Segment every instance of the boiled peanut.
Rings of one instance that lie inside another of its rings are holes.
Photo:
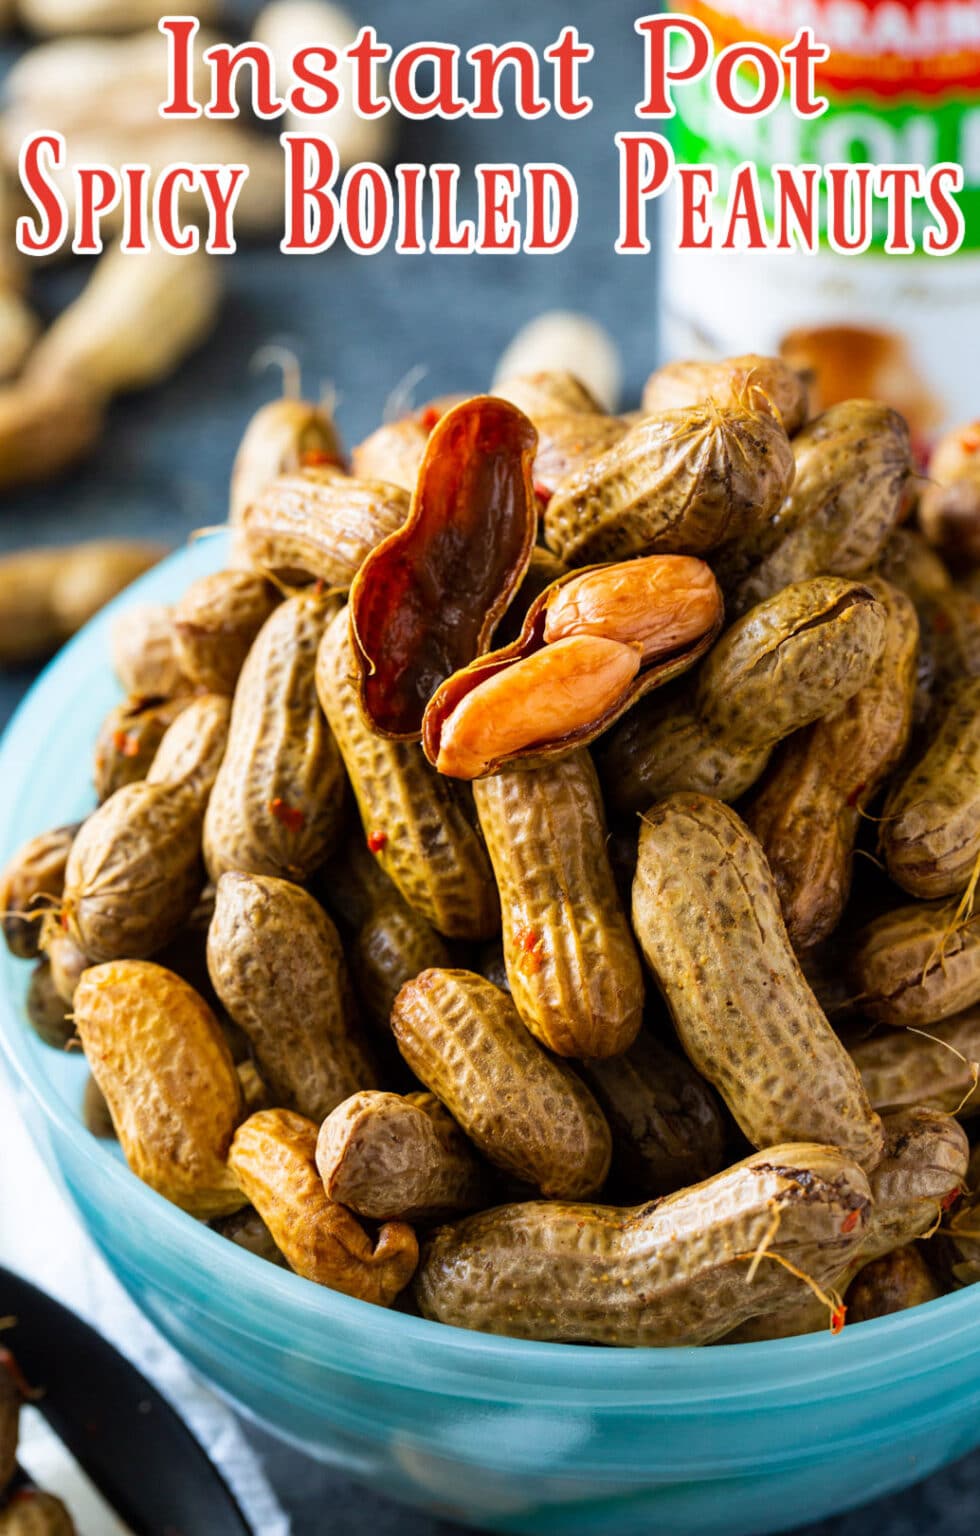
[[[71,1005],[80,976],[90,963],[89,959],[66,930],[57,914],[51,913],[44,918],[41,927],[41,949],[49,964],[52,984],[57,994],[66,1005]]]
[[[236,1210],[245,1202],[225,1163],[241,1110],[240,1083],[216,1018],[203,1000],[179,977],[150,962],[121,960],[87,969],[74,994],[74,1019],[93,1075],[105,1096],[126,1159],[133,1172],[163,1196],[194,1215],[205,1219]]]
[[[891,877],[912,895],[928,898],[956,894],[965,889],[980,853],[980,676],[962,679],[949,690],[925,754],[894,784],[884,807],[881,834],[881,848]]]
[[[942,1258],[952,1280],[960,1287],[980,1282],[980,1155],[976,1147],[972,1151],[967,1171],[964,1196],[958,1203],[947,1219],[937,1241],[938,1253]]]
[[[181,673],[195,686],[209,692],[232,695],[250,647],[279,600],[276,591],[262,576],[252,572],[229,570],[202,577],[189,587],[175,607],[173,615],[175,656]]]
[[[276,480],[303,468],[326,464],[342,465],[342,450],[333,421],[324,406],[296,398],[286,397],[268,402],[251,417],[237,450],[231,476],[229,522],[234,526],[240,525],[246,509]]]
[[[737,582],[731,605],[734,613],[742,613],[789,585],[820,575],[858,577],[874,564],[899,520],[911,465],[908,427],[898,413],[875,401],[850,400],[832,407],[803,428],[794,440],[795,474],[784,506],[773,524],[762,529],[754,546],[751,534],[736,555],[751,567]]]
[[[397,888],[385,873],[376,854],[369,849],[360,823],[355,819],[354,825],[349,827],[340,848],[313,877],[311,889],[342,930],[356,930],[366,924],[373,913],[392,901],[403,901]]]
[[[162,948],[178,932],[194,908],[205,880],[201,856],[201,837],[205,810],[227,742],[229,702],[218,695],[205,695],[193,701],[176,719],[165,735],[146,780],[120,788],[87,819],[75,839],[68,859],[62,907],[70,937],[92,961],[146,956]]]
[[[492,936],[499,926],[499,901],[485,848],[466,811],[468,791],[458,791],[430,768],[417,744],[390,741],[371,732],[360,711],[347,614],[343,611],[328,626],[317,659],[316,680],[320,702],[333,731],[351,781],[366,836],[383,870],[395,883],[405,900],[440,932],[451,937],[478,939]]]
[[[928,480],[922,491],[919,506],[919,522],[929,542],[951,557],[980,564],[980,421],[951,429],[934,447],[928,466]]]
[[[702,722],[730,747],[755,749],[778,740],[845,703],[868,682],[885,640],[885,614],[881,602],[867,586],[841,578],[819,577],[788,587],[750,611],[728,629],[698,672],[696,707]]]
[[[14,854],[0,873],[0,929],[11,953],[21,959],[36,958],[40,951],[40,929],[45,907],[56,905],[63,892],[66,866],[72,843],[78,831],[78,824],[39,834],[27,842]]]
[[[539,497],[545,504],[559,484],[568,476],[580,470],[594,456],[609,449],[629,431],[629,423],[618,416],[593,415],[577,412],[538,417],[534,423],[539,435],[538,447],[534,461],[534,486]]]
[[[842,707],[784,742],[765,782],[745,812],[746,822],[760,841],[774,875],[790,940],[797,950],[819,944],[838,924],[850,891],[853,859],[862,810],[905,752],[912,725],[918,645],[918,623],[911,599],[881,580],[872,577],[870,587],[885,613],[885,642],[868,682]]]
[[[752,354],[716,360],[673,361],[659,368],[648,379],[644,388],[642,402],[644,413],[651,415],[668,410],[687,408],[711,400],[720,407],[749,403],[760,396],[776,407],[787,433],[792,436],[805,424],[808,412],[808,390],[804,377],[781,358]]]
[[[163,603],[146,603],[128,607],[114,623],[111,638],[113,670],[126,693],[132,697],[151,698],[167,698],[187,686],[177,658],[173,624],[173,609]]]
[[[286,1262],[267,1227],[257,1212],[249,1206],[240,1211],[211,1223],[218,1233],[238,1246],[279,1267],[286,1268]]]
[[[352,1209],[357,1215],[377,1221],[427,1222],[470,1210],[487,1197],[487,1179],[461,1129],[434,1095],[359,1092],[334,1109],[320,1127],[316,1156],[317,1167],[329,1198]]]
[[[417,1265],[418,1247],[412,1228],[400,1222],[385,1223],[374,1240],[349,1211],[329,1200],[316,1169],[317,1126],[288,1110],[267,1110],[251,1116],[235,1133],[228,1164],[292,1270],[304,1278],[371,1303],[388,1306],[407,1285]]]
[[[400,1051],[416,1076],[442,1101],[473,1143],[493,1164],[538,1187],[547,1197],[570,1198],[592,1194],[602,1186],[609,1168],[611,1149],[609,1128],[591,1093],[567,1065],[546,1055],[526,1031],[510,998],[479,976],[466,971],[432,969],[402,987],[392,1012],[392,1028]]]
[[[700,405],[644,419],[610,448],[594,456],[557,485],[544,513],[544,530],[547,546],[572,566],[654,552],[699,555],[762,525],[779,510],[794,477],[794,458],[787,436],[773,410],[765,402],[759,407]]]
[[[640,646],[643,662],[689,644],[715,625],[722,606],[717,584],[707,564],[685,556],[659,556],[587,571],[559,586],[545,608],[544,637],[549,644],[570,636],[593,635]]]
[[[98,1139],[111,1140],[116,1139],[116,1132],[105,1096],[95,1078],[89,1073],[86,1080],[82,1100],[82,1118],[87,1130]]]
[[[65,1504],[54,1495],[31,1486],[24,1486],[17,1490],[0,1512],[0,1536],[77,1536],[75,1525]]]
[[[64,1050],[74,1035],[74,1025],[65,1002],[59,995],[52,979],[50,963],[46,960],[39,963],[32,972],[25,1002],[25,1009],[29,1023],[42,1041],[53,1049]]]
[[[492,391],[495,397],[505,400],[518,407],[535,425],[538,418],[560,414],[577,414],[594,415],[601,412],[601,406],[585,384],[574,373],[561,368],[516,373],[510,376],[499,374],[495,376]]]
[[[859,1075],[808,986],[787,938],[775,883],[758,842],[731,809],[707,796],[677,794],[655,805],[643,818],[633,896],[633,924],[640,946],[668,1004],[680,1041],[695,1067],[719,1090],[751,1144],[761,1148],[789,1136],[818,1136],[873,1168],[881,1149],[881,1122],[870,1106]]]
[[[894,1025],[923,1026],[949,1018],[980,1001],[980,917],[957,920],[955,905],[943,901],[902,906],[873,920],[855,936],[850,967],[852,988],[861,1011],[878,1022]]]
[[[980,1091],[976,1080],[980,1067],[980,1009],[974,1007],[928,1026],[928,1035],[916,1029],[885,1029],[849,1043],[849,1051],[861,1075],[872,1106],[882,1113],[915,1106],[942,1111],[964,1119],[980,1113]]]
[[[762,1248],[820,1283],[838,1271],[863,1236],[870,1206],[870,1189],[861,1167],[835,1148],[791,1143],[761,1151],[707,1181],[654,1202],[631,1208],[536,1202],[499,1207],[439,1229],[424,1253],[414,1287],[423,1315],[457,1326],[518,1337],[627,1346],[706,1344],[752,1314],[795,1299],[802,1283],[779,1262],[751,1262]]]
[[[275,609],[259,633],[242,668],[234,696],[226,756],[209,801],[204,826],[204,856],[212,881],[230,869],[303,881],[329,856],[339,839],[344,803],[344,776],[340,753],[317,702],[314,674],[317,649],[327,621],[335,611],[336,600],[314,591],[293,597]]]
[[[379,481],[401,487],[410,497],[415,490],[419,472],[431,432],[445,413],[461,401],[466,396],[444,396],[404,415],[387,416],[381,427],[352,450],[352,472],[357,479]]]
[[[164,552],[160,546],[135,541],[107,540],[75,545],[23,550],[0,558],[0,663],[25,661],[44,655],[59,646],[119,592],[161,558]]]
[[[622,381],[622,366],[617,347],[606,329],[592,318],[580,312],[554,309],[538,315],[524,325],[507,346],[495,369],[494,394],[509,378],[534,376],[538,369],[546,368],[553,373],[566,369],[600,401],[604,409],[614,410],[618,399]]]
[[[253,566],[286,582],[323,581],[331,587],[347,589],[372,548],[400,527],[409,511],[409,497],[403,489],[383,482],[354,480],[336,467],[310,466],[279,477],[263,488],[242,512],[241,545]]]
[[[604,1057],[617,1055],[634,1041],[642,1019],[643,985],[638,956],[616,888],[606,849],[606,826],[596,773],[588,754],[582,750],[526,771],[506,770],[474,785],[475,801],[501,898],[504,951],[512,998],[523,1023],[539,1041],[561,1056]]]
[[[696,712],[689,690],[679,695],[669,690],[641,699],[611,733],[600,758],[600,773],[608,802],[617,812],[641,812],[653,801],[679,791],[700,792],[729,802],[738,800],[765,772],[773,747],[767,742],[756,748],[733,747],[707,729]]]
[[[377,1027],[387,1029],[395,998],[402,985],[424,970],[434,967],[447,968],[452,964],[447,944],[422,915],[409,906],[393,887],[390,899],[376,907],[358,929],[350,957],[358,997],[368,1016]]]
[[[915,604],[918,611],[947,596],[952,587],[952,577],[942,559],[917,530],[907,527],[899,527],[893,531],[879,558],[877,572],[880,576],[907,594]]]
[[[568,573],[568,568],[549,551],[541,546],[535,546],[524,578],[497,631],[497,644],[503,647],[519,639],[527,613],[537,598],[554,582]]]
[[[164,735],[176,718],[191,701],[188,693],[168,698],[146,698],[142,696],[130,696],[112,709],[100,728],[96,743],[93,770],[94,787],[100,804],[125,785],[145,779]]]
[[[297,1111],[318,1122],[351,1093],[374,1085],[375,1074],[357,1037],[352,994],[339,937],[329,917],[307,892],[283,880],[232,872],[219,879],[215,912],[208,936],[208,963],[211,979],[222,1005],[248,1038],[261,1075],[276,1105]]]
[[[888,1316],[937,1298],[942,1292],[918,1245],[910,1242],[865,1265],[857,1274],[847,1290],[847,1322],[852,1324]]]
[[[613,1166],[615,1175],[637,1199],[669,1194],[720,1171],[725,1163],[726,1127],[713,1092],[683,1056],[664,1047],[651,1032],[643,1030],[626,1052],[606,1060],[581,1062],[580,1067],[608,1120],[613,1134]]]

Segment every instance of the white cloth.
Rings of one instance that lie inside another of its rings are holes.
[[[85,1318],[130,1359],[177,1409],[230,1486],[257,1536],[289,1536],[291,1526],[231,1412],[196,1376],[136,1308],[109,1271],[49,1175],[27,1136],[4,1072],[0,1066],[0,1167],[5,1171],[0,1196],[0,1263],[28,1278]],[[75,1516],[80,1536],[116,1536],[91,1496],[88,1486],[66,1453],[61,1461],[51,1435],[26,1416],[22,1458],[33,1476],[64,1499]]]

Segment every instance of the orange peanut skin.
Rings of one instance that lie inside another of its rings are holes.
[[[229,1166],[244,1193],[265,1224],[290,1267],[302,1277],[367,1302],[389,1307],[411,1279],[418,1262],[418,1245],[412,1228],[401,1222],[385,1223],[374,1241],[349,1210],[329,1200],[316,1168],[317,1125],[287,1110],[265,1110],[253,1115],[238,1128],[231,1146]]]
[[[215,1016],[199,995],[176,975],[151,962],[120,960],[87,969],[75,991],[74,1020],[93,1076],[104,1094],[123,1152],[132,1171],[164,1197],[200,1219],[229,1214],[245,1202],[225,1163],[242,1110],[240,1087],[232,1057]]]

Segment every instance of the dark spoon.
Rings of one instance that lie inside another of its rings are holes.
[[[17,1320],[0,1335],[0,1343],[10,1349],[28,1383],[43,1394],[33,1403],[105,1499],[136,1536],[254,1536],[229,1489],[194,1436],[157,1390],[111,1345],[78,1316],[26,1281],[0,1266],[0,1312]]]

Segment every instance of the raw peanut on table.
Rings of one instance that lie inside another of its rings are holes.
[[[559,414],[580,414],[592,416],[601,413],[602,407],[584,383],[572,373],[561,368],[495,378],[492,391],[493,396],[506,401],[517,407],[536,425],[538,419]]]
[[[439,1098],[481,1153],[494,1165],[535,1186],[548,1198],[583,1198],[596,1192],[606,1180],[611,1156],[610,1130],[591,1092],[567,1064],[548,1056],[527,1032],[510,998],[483,978],[468,971],[432,969],[402,987],[392,1013],[392,1029],[402,1055],[416,1076]]]
[[[645,418],[610,448],[593,456],[556,486],[544,514],[545,543],[568,564],[578,566],[650,553],[702,554],[766,525],[781,506],[795,475],[793,450],[773,407],[761,400],[755,406],[702,404]]]
[[[372,1023],[379,1029],[388,1030],[393,1002],[402,985],[428,968],[449,968],[452,962],[448,945],[424,917],[408,905],[393,887],[390,899],[374,909],[357,931],[350,957],[358,999]]]
[[[367,843],[386,875],[394,882],[404,899],[441,933],[451,938],[478,939],[492,937],[500,928],[499,900],[487,852],[475,827],[470,792],[447,781],[431,769],[418,745],[388,741],[370,730],[360,709],[347,610],[330,623],[318,653],[316,673],[318,697],[338,744],[355,795]]]
[[[821,1285],[840,1269],[863,1236],[870,1206],[869,1182],[859,1165],[834,1147],[790,1143],[761,1151],[701,1184],[637,1207],[535,1202],[506,1205],[440,1228],[424,1251],[414,1290],[424,1316],[457,1326],[525,1338],[625,1346],[689,1345],[710,1343],[756,1312],[790,1302],[803,1290],[800,1271]]]
[[[883,604],[870,588],[856,581],[831,576],[813,578],[788,587],[751,610],[725,632],[697,674],[696,709],[701,721],[729,747],[754,750],[777,741],[846,703],[870,678],[884,644],[886,620]]]
[[[397,740],[419,739],[426,704],[439,683],[486,651],[497,625],[526,572],[537,532],[537,504],[530,473],[538,437],[527,418],[511,404],[488,397],[476,397],[453,408],[441,418],[429,437],[407,517],[401,527],[374,548],[357,573],[350,591],[351,629],[359,676],[359,695],[364,712],[376,731]]]
[[[922,489],[919,506],[919,523],[929,542],[953,559],[980,564],[980,420],[953,428],[936,443],[929,460],[927,481]]]
[[[227,570],[204,576],[190,585],[176,605],[173,615],[175,653],[180,670],[193,686],[211,692],[232,695],[247,654],[257,635],[279,601],[277,590],[262,576],[251,571]]]
[[[74,1025],[66,1004],[59,994],[52,979],[50,961],[44,960],[36,965],[31,975],[25,1002],[25,1010],[28,1021],[36,1034],[48,1046],[57,1050],[65,1050],[75,1033]]]
[[[0,387],[0,489],[5,490],[55,479],[70,467],[90,454],[102,433],[105,419],[103,401],[84,385],[80,386],[72,379],[41,381],[21,377]],[[8,611],[5,599],[2,611],[5,616]]]
[[[674,795],[652,807],[643,818],[633,896],[633,925],[639,944],[669,1007],[681,1044],[697,1070],[718,1089],[750,1143],[760,1148],[790,1137],[812,1136],[839,1147],[869,1169],[876,1163],[882,1147],[881,1119],[872,1111],[857,1070],[808,987],[786,933],[775,883],[759,844],[733,810],[705,795]]]
[[[830,1278],[829,1288],[847,1297],[852,1279],[862,1266],[937,1228],[944,1212],[960,1192],[967,1170],[969,1146],[962,1128],[950,1116],[922,1109],[908,1109],[884,1118],[885,1143],[881,1159],[869,1175],[872,1203],[862,1236],[837,1273]],[[815,1296],[804,1296],[787,1307],[764,1311],[742,1325],[726,1342],[749,1342],[821,1331],[827,1326],[827,1310]]]
[[[321,465],[343,466],[343,451],[331,416],[322,404],[287,396],[261,406],[251,418],[237,449],[231,475],[229,521],[234,528],[241,524],[246,509],[278,478],[306,467]]]
[[[477,659],[448,678],[429,700],[423,720],[423,748],[442,774],[475,779],[515,761],[560,756],[597,738],[646,694],[680,675],[707,653],[722,626],[723,606],[717,583],[704,561],[684,556],[660,555],[565,574],[539,594],[527,612],[520,635],[511,644]]]
[[[240,546],[252,567],[285,583],[298,585],[319,580],[334,588],[347,590],[371,549],[400,527],[409,511],[409,496],[402,488],[379,481],[354,479],[337,467],[316,464],[276,478],[258,493],[242,512]]]
[[[357,1089],[375,1086],[375,1072],[359,1039],[352,992],[340,940],[332,921],[313,898],[298,886],[273,878],[231,871],[219,879],[215,912],[208,936],[208,965],[212,983],[224,1008],[247,1037],[261,1076],[275,1105],[295,1110],[318,1122]]]
[[[190,693],[170,697],[129,696],[112,709],[102,723],[96,742],[93,767],[93,783],[100,804],[121,787],[145,779],[164,735],[176,718],[191,701]]]
[[[792,436],[805,424],[808,412],[808,390],[805,378],[781,358],[749,353],[716,361],[678,360],[667,363],[650,375],[643,389],[642,407],[645,414],[652,415],[668,410],[688,408],[710,400],[720,407],[750,403],[758,396],[771,402],[776,408],[787,433]]]
[[[92,1074],[106,1098],[119,1140],[131,1170],[161,1195],[203,1220],[232,1212],[246,1202],[225,1163],[242,1107],[238,1077],[216,1017],[201,997],[176,975],[150,962],[121,960],[87,969],[75,991],[74,1019]]]
[[[253,1208],[247,1207],[229,1216],[218,1219],[212,1223],[214,1230],[237,1246],[281,1268],[288,1268],[285,1260],[263,1220]]]
[[[730,600],[733,613],[742,613],[789,585],[820,575],[858,577],[874,565],[900,519],[907,482],[912,468],[907,424],[899,414],[877,401],[849,400],[834,406],[805,426],[793,440],[796,473],[778,517],[770,525],[760,524],[733,552],[733,570],[740,573]]]
[[[101,540],[82,544],[22,550],[0,557],[0,665],[39,658],[56,649],[110,600],[162,557],[164,551],[159,545],[127,540]]]
[[[960,678],[947,692],[924,755],[894,783],[884,807],[880,839],[883,856],[892,879],[912,895],[925,898],[959,894],[965,889],[980,855],[980,676]]]
[[[952,1017],[980,1001],[980,916],[958,918],[955,902],[913,903],[888,911],[862,928],[854,938],[849,967],[852,994],[861,1012],[877,1022],[898,1026],[927,1026]]]
[[[0,1536],[77,1536],[75,1525],[65,1504],[54,1495],[31,1486],[19,1487],[0,1511]]]
[[[338,747],[318,705],[314,673],[319,641],[338,604],[336,598],[313,591],[294,596],[275,609],[260,631],[241,670],[233,701],[227,753],[211,794],[204,823],[204,856],[212,882],[231,869],[303,882],[328,858],[340,838],[345,799],[344,771]]]
[[[644,983],[635,944],[616,888],[606,848],[606,825],[596,771],[586,751],[580,750],[557,761],[523,771],[507,770],[478,782],[474,788],[477,809],[500,893],[504,952],[512,999],[522,1022],[541,1043],[561,1056],[601,1058],[618,1055],[634,1041],[641,1025]]]
[[[161,603],[142,603],[127,608],[114,622],[111,633],[112,666],[116,676],[128,696],[146,698],[166,698],[186,689],[187,684],[177,659],[171,606]]]
[[[858,1272],[847,1291],[847,1323],[853,1324],[891,1315],[938,1298],[943,1293],[918,1244],[908,1243],[868,1263]]]
[[[863,810],[904,754],[912,727],[918,651],[918,620],[910,598],[877,577],[868,582],[885,615],[885,643],[868,681],[844,706],[790,737],[781,747],[764,782],[743,815],[761,843],[774,876],[789,937],[797,951],[823,941],[838,925],[850,892],[854,854]]]
[[[79,829],[78,823],[42,833],[32,838],[18,849],[0,872],[0,927],[9,952],[21,959],[36,958],[40,951],[41,923],[45,910],[57,905],[63,893],[66,866],[72,843]]]
[[[938,1110],[966,1119],[980,1113],[980,1008],[974,1006],[949,1018],[926,1026],[926,1035],[917,1028],[882,1028],[869,1035],[866,1030],[847,1044],[874,1108],[882,1114],[913,1106]]]
[[[317,1125],[293,1112],[279,1109],[253,1114],[235,1133],[228,1164],[291,1269],[306,1279],[374,1304],[389,1306],[410,1281],[418,1262],[418,1246],[412,1227],[400,1222],[385,1223],[373,1238],[350,1211],[328,1199],[316,1168]]]
[[[82,293],[57,316],[29,357],[24,376],[27,383],[48,386],[70,381],[104,399],[154,384],[172,373],[188,353],[196,349],[213,330],[220,304],[220,283],[216,266],[204,249],[179,255],[158,249],[143,252],[137,261],[115,244],[98,260]]]
[[[229,701],[218,695],[202,695],[181,712],[165,734],[146,780],[121,787],[86,820],[73,842],[66,871],[61,913],[70,937],[91,961],[146,957],[163,948],[180,930],[193,910],[206,880],[200,848],[205,811],[228,739]]]
[[[83,1092],[81,1109],[83,1122],[87,1130],[98,1139],[111,1140],[116,1139],[116,1132],[106,1098],[94,1076],[88,1073]]]
[[[328,1197],[375,1222],[399,1219],[420,1224],[462,1213],[481,1205],[488,1197],[488,1178],[463,1132],[433,1093],[399,1094],[367,1091],[357,1093],[333,1110],[320,1127],[315,1160]]]
[[[725,1164],[727,1126],[711,1088],[680,1053],[666,1048],[649,1030],[643,1030],[628,1050],[610,1059],[583,1061],[579,1066],[607,1118],[613,1135],[613,1169],[615,1177],[637,1199],[669,1194],[721,1171]]]

